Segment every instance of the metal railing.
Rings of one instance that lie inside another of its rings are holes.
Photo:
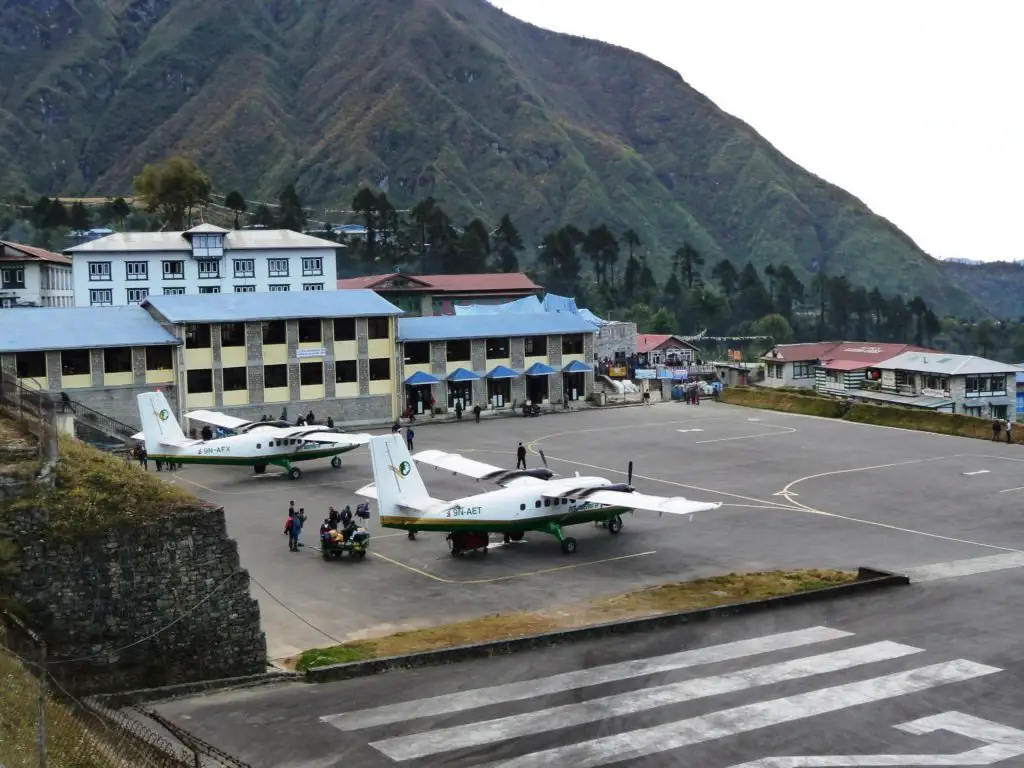
[[[39,459],[44,461],[55,458],[58,452],[57,403],[49,394],[23,386],[11,372],[0,372],[0,407],[6,412],[7,416],[16,422],[23,431],[35,439],[35,450]],[[12,450],[14,446],[8,445],[7,449]]]
[[[129,439],[140,430],[139,429],[111,417],[74,400],[62,400],[59,405],[62,412],[71,412],[81,421],[107,434],[125,440]]]

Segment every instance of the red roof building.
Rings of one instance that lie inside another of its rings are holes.
[[[667,334],[637,334],[637,354],[646,357],[646,363],[651,365],[664,364],[677,364],[694,361],[699,357],[700,351],[698,347],[673,335]]]
[[[909,344],[839,341],[777,345],[760,358],[766,366],[765,385],[773,387],[787,386],[826,389],[831,391],[849,389],[853,383],[859,388],[859,380],[864,378],[863,372],[877,364],[908,351],[935,351]],[[819,367],[824,371],[824,385],[818,375]]]
[[[68,307],[73,306],[72,260],[68,256],[32,246],[0,240],[0,307],[6,308],[24,306]]]
[[[380,294],[410,315],[452,315],[456,304],[498,304],[516,300],[531,295],[539,296],[544,290],[523,273],[496,273],[453,275],[414,275],[402,273],[384,274],[337,280],[337,289],[370,289]]]

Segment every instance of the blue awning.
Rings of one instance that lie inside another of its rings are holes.
[[[554,374],[556,371],[548,365],[539,362],[534,364],[524,372],[524,375],[531,376],[541,376]]]
[[[593,367],[579,360],[575,360],[563,368],[563,373],[585,373],[593,371]]]
[[[487,378],[496,379],[505,379],[518,378],[519,374],[514,370],[508,367],[502,365],[498,365],[485,375]]]
[[[437,383],[441,380],[434,376],[425,372],[420,371],[412,375],[405,380],[405,384],[411,386],[428,385]]]
[[[476,373],[461,367],[456,370],[447,376],[447,380],[456,382],[477,380],[481,377]]]

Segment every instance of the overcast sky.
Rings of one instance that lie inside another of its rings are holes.
[[[512,15],[546,28],[610,42],[638,51],[677,69],[688,83],[711,98],[718,106],[748,123],[794,161],[863,200],[874,211],[892,220],[926,251],[939,258],[1024,259],[1024,244],[1020,231],[1024,216],[1024,0],[977,0],[959,3],[944,0],[605,0],[491,0]]]

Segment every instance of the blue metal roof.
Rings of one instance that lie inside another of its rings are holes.
[[[584,373],[593,371],[593,367],[579,360],[575,360],[562,369],[564,373]]]
[[[178,344],[178,339],[167,331],[145,310],[137,306],[113,307],[21,308],[11,308],[0,311],[0,352],[36,351]]]
[[[409,376],[404,383],[412,386],[433,384],[437,383],[441,380],[430,374],[421,371]]]
[[[596,326],[575,315],[548,313],[529,313],[523,314],[478,315],[460,316],[453,315],[403,318],[399,319],[399,341],[457,340],[462,339],[596,333]]]
[[[486,378],[498,379],[513,378],[517,378],[521,375],[516,371],[508,367],[501,365],[499,365],[494,367],[491,371],[486,374]]]
[[[448,375],[447,379],[450,381],[472,381],[481,378],[477,373],[463,368],[459,368]]]
[[[555,373],[555,370],[551,367],[538,361],[524,371],[524,375],[531,376],[535,376],[550,375]]]
[[[373,291],[366,289],[344,290],[268,292],[219,294],[151,295],[144,304],[152,307],[171,323],[219,323],[282,319],[358,317],[400,315],[403,311]]]

